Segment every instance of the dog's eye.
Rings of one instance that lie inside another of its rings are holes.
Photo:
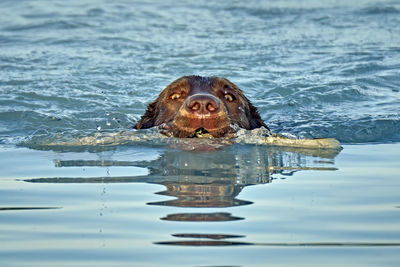
[[[228,100],[226,101],[231,102],[235,100],[235,97],[232,95],[228,93],[224,95],[225,100]]]
[[[170,95],[170,98],[173,100],[179,99],[181,96],[181,94],[179,93],[174,93]]]

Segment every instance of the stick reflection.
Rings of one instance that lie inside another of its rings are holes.
[[[181,208],[199,208],[199,212],[188,211],[168,214],[160,219],[164,221],[185,222],[224,222],[245,220],[245,218],[232,215],[231,213],[220,211],[207,212],[205,208],[221,209],[231,207],[249,205],[254,202],[237,198],[245,186],[272,183],[275,175],[292,176],[297,172],[304,170],[323,170],[330,171],[337,170],[334,166],[334,158],[338,152],[329,151],[289,149],[263,146],[249,146],[233,145],[220,150],[199,152],[176,150],[164,150],[157,159],[143,161],[93,160],[54,160],[56,167],[114,166],[123,167],[140,167],[148,169],[148,174],[143,176],[131,176],[115,177],[111,176],[90,178],[42,178],[25,180],[31,182],[62,183],[149,183],[163,185],[166,189],[157,194],[174,198],[161,201],[146,203],[152,206],[165,206]],[[183,238],[192,240],[155,242],[154,244],[196,246],[222,246],[245,245],[252,243],[229,240],[233,238],[244,238],[243,236],[215,233],[210,234],[194,233],[185,233],[181,234],[173,234],[173,238]]]

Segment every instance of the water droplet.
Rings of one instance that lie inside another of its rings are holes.
[[[56,121],[60,121],[61,119],[54,116],[49,117],[52,119],[50,120]]]
[[[96,128],[99,132],[102,128],[101,127],[101,126],[98,125]]]
[[[107,126],[111,126],[111,124],[108,120],[106,123]]]
[[[111,114],[108,112],[106,112],[106,116],[109,116]]]

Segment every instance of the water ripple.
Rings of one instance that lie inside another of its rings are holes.
[[[251,0],[244,5],[238,2],[233,4],[200,2],[179,5],[167,2],[115,3],[100,1],[95,4],[77,1],[63,2],[32,2],[8,1],[0,4],[3,15],[0,19],[0,132],[0,141],[24,138],[41,129],[45,129],[52,135],[61,132],[77,131],[93,133],[99,125],[102,129],[115,130],[132,125],[144,111],[146,104],[153,100],[168,83],[183,75],[194,74],[226,77],[240,86],[259,109],[263,119],[277,132],[284,131],[300,136],[333,137],[345,142],[367,143],[399,141],[399,84],[400,32],[399,5],[391,1],[378,5],[367,1],[331,3],[308,1],[307,5],[293,1],[280,1],[266,4]],[[55,128],[52,117],[59,118]],[[109,124],[117,119],[120,123]]]

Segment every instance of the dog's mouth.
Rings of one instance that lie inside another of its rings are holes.
[[[235,131],[228,125],[224,125],[223,127],[217,128],[208,129],[202,126],[197,128],[192,128],[191,130],[187,128],[185,129],[180,128],[179,125],[174,125],[173,129],[172,127],[172,132],[173,136],[180,138],[204,138],[208,139],[213,138],[231,138]]]
[[[191,117],[180,116],[172,122],[172,132],[175,137],[184,138],[214,138],[225,137],[231,130],[230,123],[227,117],[219,118],[211,118],[204,120],[198,119]]]
[[[214,103],[216,107],[209,107],[201,100],[206,102],[210,99],[203,95],[197,96],[195,99],[190,99],[183,103],[172,122],[171,125],[173,136],[180,138],[217,138],[224,137],[231,132],[230,119],[225,108],[222,103],[216,102]],[[188,102],[191,100],[194,102],[193,108]],[[197,100],[200,103],[196,103]]]
[[[203,127],[199,127],[201,128],[196,129],[193,133],[188,136],[188,138],[213,138],[213,136],[208,130]]]

